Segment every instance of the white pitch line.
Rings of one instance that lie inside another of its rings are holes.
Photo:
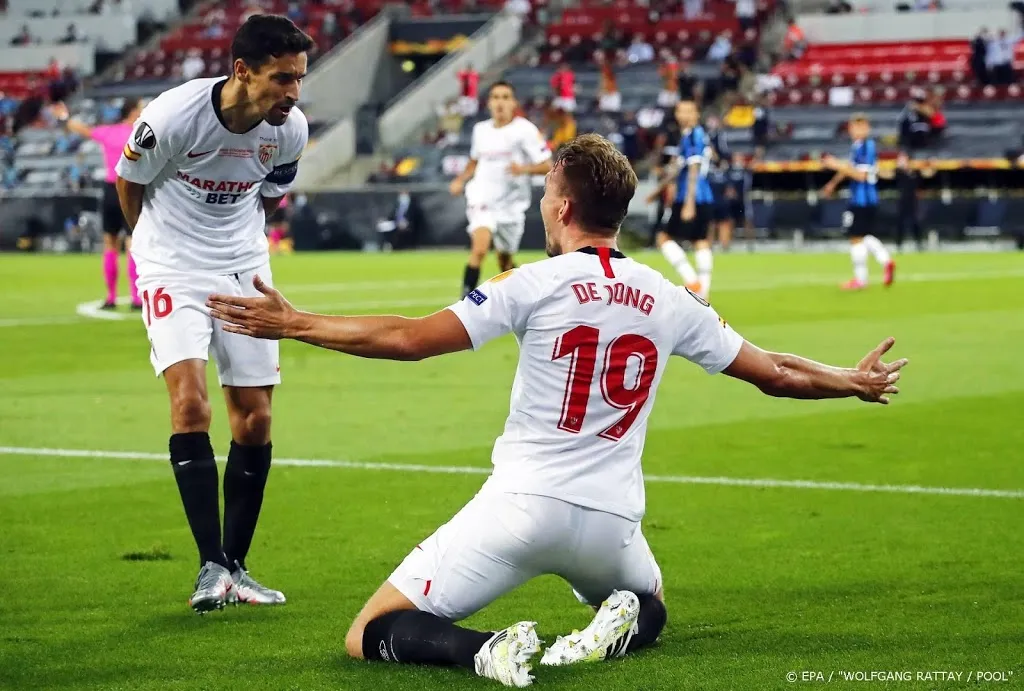
[[[320,293],[397,290],[448,287],[454,284],[448,279],[426,279],[417,281],[396,281],[302,284],[281,287],[284,293]],[[837,284],[836,276],[831,274],[792,274],[751,282],[725,283],[716,289],[716,293],[741,292],[791,287],[819,287]],[[304,309],[371,310],[392,307],[441,307],[455,301],[450,295],[434,298],[418,298],[403,300],[385,300],[321,303],[314,305],[301,305]],[[927,282],[961,280],[982,280],[1004,278],[1024,277],[1024,268],[1018,269],[972,272],[954,272],[904,273],[898,274],[898,282]],[[76,314],[81,317],[112,321],[138,319],[137,315],[122,311],[107,311],[100,309],[103,301],[90,301],[76,305]],[[43,326],[76,323],[76,319],[66,316],[0,319],[0,327]],[[123,297],[118,300],[119,305],[127,304],[129,298]]]
[[[647,475],[644,480],[653,483],[688,484],[763,488],[775,488],[878,493],[915,494],[1020,499],[1024,499],[1024,490],[1007,490],[976,488],[939,487],[910,485],[882,485],[827,481],[783,480],[764,478],[745,478]],[[295,459],[283,458],[274,460],[275,465],[301,467],[324,467],[365,470],[377,470],[410,473],[489,475],[492,468],[470,466],[441,466],[418,464],[383,463],[314,459]],[[1,446],[0,455],[32,456],[134,460],[167,461],[167,454],[144,452],[67,449],[53,448],[11,447]]]

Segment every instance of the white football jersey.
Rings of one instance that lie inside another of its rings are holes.
[[[142,211],[132,237],[132,252],[142,273],[167,268],[175,270],[229,274],[247,271],[264,265],[269,259],[261,197],[279,197],[285,195],[295,178],[298,160],[308,140],[308,123],[299,109],[293,107],[285,123],[278,128],[263,121],[244,134],[231,133],[224,124],[219,108],[220,92],[228,78],[196,79],[164,92],[145,107],[115,169],[118,175],[128,181],[146,185]]]
[[[660,273],[613,250],[587,248],[524,266],[491,279],[450,308],[462,320],[475,350],[491,339],[513,332],[520,346],[520,357],[512,389],[509,418],[493,449],[491,482],[507,492],[547,496],[639,521],[645,512],[645,494],[641,466],[647,423],[669,355],[679,355],[715,374],[730,366],[744,341],[703,299],[665,279]]]
[[[466,186],[467,205],[490,205],[509,211],[524,212],[529,208],[531,196],[531,177],[525,175],[513,176],[507,170],[510,164],[535,165],[551,158],[551,152],[543,135],[531,121],[522,117],[516,117],[504,127],[497,127],[492,119],[476,123],[472,132],[470,158],[478,162],[472,179]]]

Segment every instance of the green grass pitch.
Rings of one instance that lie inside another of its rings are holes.
[[[740,333],[762,346],[849,365],[889,334],[898,339],[892,356],[911,358],[894,405],[783,401],[678,360],[667,371],[651,420],[644,463],[649,476],[792,480],[895,486],[897,491],[651,482],[645,531],[663,569],[670,620],[659,647],[630,659],[587,667],[537,671],[538,689],[775,689],[820,686],[819,671],[837,688],[947,689],[1024,687],[1024,254],[900,256],[896,286],[847,295],[836,287],[850,272],[844,255],[718,255],[712,302]],[[445,689],[499,688],[462,671],[349,662],[343,655],[343,633],[363,602],[413,546],[459,509],[481,484],[484,476],[357,468],[276,466],[250,561],[255,576],[286,592],[290,602],[281,609],[232,608],[200,619],[185,606],[196,570],[194,550],[164,453],[168,431],[167,401],[148,363],[148,344],[138,315],[115,322],[77,316],[75,306],[103,295],[98,257],[0,256],[0,568],[0,689]],[[368,362],[294,343],[282,345],[282,385],[275,396],[274,445],[279,458],[485,468],[505,416],[518,351],[511,336],[475,352],[418,363]],[[398,255],[297,255],[275,259],[275,280],[295,305],[324,311],[421,315],[447,305],[458,289],[464,254],[440,252]],[[500,600],[467,622],[485,629],[533,618],[548,641],[591,618],[562,581],[545,577]],[[25,449],[148,452],[154,459],[59,457]],[[911,681],[843,682],[841,672],[911,672]],[[222,403],[216,398],[212,439],[222,455],[229,440]],[[1004,495],[913,493],[900,487],[1004,490]],[[952,681],[915,677],[930,671],[960,672]],[[637,257],[669,272],[661,256],[644,252]]]

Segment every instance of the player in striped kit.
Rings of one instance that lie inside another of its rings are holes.
[[[837,172],[822,190],[822,196],[831,197],[839,183],[846,179],[850,180],[850,193],[849,208],[843,219],[850,242],[850,252],[854,276],[841,287],[846,290],[860,290],[866,288],[868,283],[868,272],[867,259],[869,252],[883,268],[883,285],[888,286],[894,281],[895,264],[889,252],[878,238],[873,235],[878,212],[878,194],[877,190],[878,168],[877,146],[875,140],[870,137],[870,122],[865,114],[855,114],[849,121],[849,132],[852,142],[849,161],[843,161],[833,156],[826,156],[823,161],[826,167]]]

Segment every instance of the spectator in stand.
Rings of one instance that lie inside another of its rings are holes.
[[[575,75],[568,63],[562,62],[552,77],[550,83],[553,94],[553,106],[557,109],[571,113],[576,110],[576,98]]]
[[[990,40],[987,46],[986,59],[986,65],[992,84],[1007,85],[1013,83],[1015,79],[1013,64],[1015,46],[1021,40],[1022,34],[1018,29],[1013,36],[1008,35],[1005,29],[1001,29],[996,37]]]
[[[934,89],[928,96],[926,103],[928,109],[932,143],[935,143],[943,137],[947,126],[947,121],[946,117],[942,111],[943,101],[942,92],[938,89]]]
[[[295,0],[293,0],[288,4],[286,16],[292,21],[297,24],[304,24],[307,19],[300,3]]]
[[[30,32],[28,25],[23,25],[19,33],[12,37],[10,44],[13,46],[20,46],[29,45],[34,42],[34,40]]]
[[[616,145],[631,163],[635,163],[640,157],[639,127],[634,113],[630,112],[626,112],[618,129]]]
[[[610,60],[603,60],[601,67],[601,71],[599,83],[598,110],[605,113],[617,113],[621,111],[622,103],[622,98],[617,86],[617,81]]]
[[[691,21],[700,19],[704,13],[704,0],[684,0],[683,7],[684,18]]]
[[[60,44],[73,44],[85,39],[81,36],[80,36],[76,26],[74,23],[70,23],[67,28],[64,36],[59,41]]]
[[[931,126],[931,114],[926,103],[926,95],[920,88],[913,88],[911,92],[911,97],[900,115],[898,127],[899,133],[899,145],[901,149],[910,152],[924,148],[930,144],[932,139]]]
[[[320,34],[332,44],[339,40],[342,36],[342,31],[337,20],[337,15],[333,12],[327,12],[323,17]]]
[[[783,44],[784,56],[786,60],[798,60],[802,58],[807,48],[807,41],[804,33],[794,17],[790,17],[788,21],[788,25]]]
[[[757,12],[756,0],[733,0],[735,4],[735,15],[741,28],[741,31],[745,32],[750,29],[756,28],[757,24],[756,18]]]
[[[976,79],[981,85],[988,85],[991,81],[987,66],[987,57],[988,47],[991,37],[987,28],[982,27],[977,35],[972,39],[971,44],[972,53],[970,62],[972,70]]]
[[[554,120],[555,126],[549,139],[550,146],[553,152],[561,146],[576,137],[577,131],[577,124],[572,112],[561,108],[556,107]]]
[[[457,145],[459,141],[464,119],[464,107],[460,98],[452,101],[440,109],[439,116],[439,122],[442,135],[439,143],[442,147],[453,146]]]
[[[662,108],[673,108],[675,104],[679,101],[679,84],[678,80],[680,65],[671,54],[666,54],[659,68],[659,75],[662,81],[662,88],[657,97],[657,104]]]
[[[716,38],[707,51],[706,59],[713,62],[720,63],[732,54],[732,44],[728,32],[722,32]]]
[[[639,33],[635,33],[627,52],[627,59],[632,64],[647,63],[654,60],[655,54],[653,46],[645,40],[644,36]]]
[[[457,73],[457,77],[460,83],[460,90],[459,105],[462,115],[466,117],[475,117],[479,111],[479,90],[480,74],[471,63]]]
[[[735,52],[735,56],[739,63],[748,69],[752,70],[758,62],[758,49],[754,40],[744,40]]]
[[[700,105],[704,98],[704,85],[692,72],[691,64],[687,61],[681,61],[679,70],[677,76],[677,88],[678,100],[693,100]]]
[[[181,66],[181,76],[184,81],[188,81],[198,78],[204,74],[206,70],[206,64],[201,54],[201,50],[197,48],[191,48]]]
[[[598,48],[603,51],[611,55],[621,49],[626,49],[628,41],[625,32],[615,23],[610,20],[606,20],[603,26],[600,39],[598,43]]]

